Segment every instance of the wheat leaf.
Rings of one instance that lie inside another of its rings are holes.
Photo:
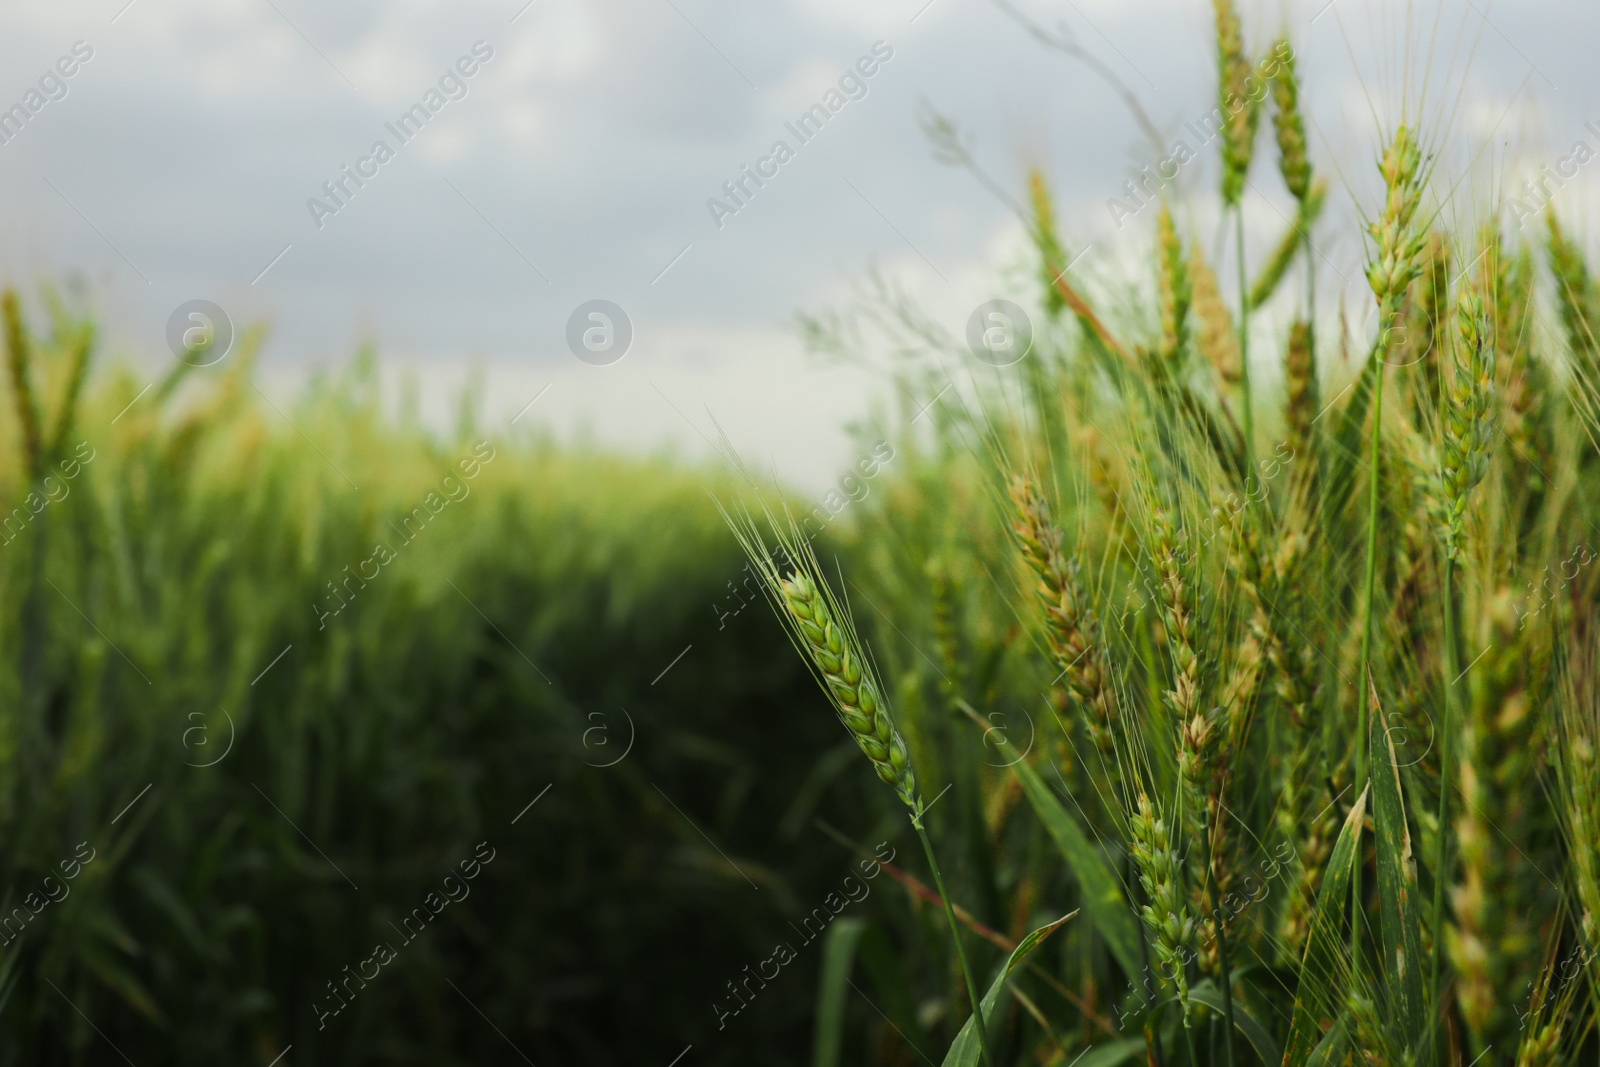
[[[994,738],[1000,745],[1022,787],[1025,794],[1078,881],[1084,907],[1090,921],[1105,941],[1119,964],[1128,975],[1141,974],[1137,931],[1133,912],[1122,890],[1120,881],[1100,850],[1091,843],[1075,818],[1063,807],[1049,787],[1002,735],[995,733]],[[981,726],[988,726],[969,710],[968,715]]]
[[[1114,1067],[1133,1059],[1146,1051],[1146,1041],[1142,1038],[1125,1038],[1107,1042],[1091,1048],[1072,1061],[1072,1067]]]
[[[1383,971],[1391,1016],[1399,1024],[1408,1048],[1416,1048],[1424,1032],[1423,972],[1416,874],[1394,746],[1386,726],[1369,673],[1368,682],[1371,713],[1372,790]]]
[[[1350,892],[1351,874],[1358,850],[1360,830],[1365,814],[1370,787],[1356,800],[1341,830],[1324,874],[1311,922],[1295,1000],[1291,1027],[1282,1067],[1304,1067],[1321,1037],[1332,1029],[1343,1004],[1343,976],[1348,970],[1341,937],[1343,916]]]
[[[992,1024],[1003,1006],[1003,1001],[1008,995],[1008,978],[1047,937],[1071,918],[1075,912],[1029,933],[1018,945],[991,984],[981,1001],[981,1008],[985,1021]],[[973,1019],[969,1016],[943,1061],[943,1067],[976,1067],[982,1054]]]
[[[1263,1025],[1235,998],[1232,1008],[1235,1028],[1251,1043],[1264,1065],[1281,1061],[1282,1053],[1277,1043]],[[1221,992],[1214,982],[1208,979],[1190,988],[1190,999],[1211,1009],[1221,1018],[1225,1018],[1225,1005]]]
[[[830,926],[824,943],[817,1001],[813,1059],[813,1067],[837,1067],[843,1038],[843,1025],[847,992],[857,947],[868,927],[866,920],[855,918],[839,919]]]

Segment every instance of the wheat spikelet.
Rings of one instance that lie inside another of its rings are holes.
[[[1036,169],[1029,173],[1029,192],[1033,215],[1033,238],[1040,255],[1045,308],[1052,319],[1057,317],[1067,304],[1056,283],[1057,264],[1065,264],[1067,260],[1056,230],[1052,200],[1043,173]]]
[[[936,556],[929,559],[926,570],[930,586],[931,620],[935,650],[940,666],[939,689],[948,704],[952,705],[965,692],[963,664],[959,652],[955,614],[955,596],[948,562]]]
[[[1543,473],[1550,465],[1550,432],[1546,420],[1551,407],[1546,402],[1553,390],[1544,361],[1534,354],[1529,336],[1535,272],[1531,248],[1523,244],[1513,256],[1506,253],[1498,226],[1491,224],[1483,228],[1481,243],[1484,247],[1475,284],[1491,317],[1490,332],[1494,344],[1500,396],[1500,427],[1511,447],[1511,455],[1538,469],[1534,477],[1522,479],[1523,487],[1531,494],[1542,493],[1547,483]]]
[[[1560,817],[1568,844],[1568,875],[1576,907],[1579,938],[1589,958],[1591,982],[1600,985],[1600,967],[1593,962],[1600,957],[1600,852],[1594,845],[1600,841],[1600,701],[1594,685],[1594,655],[1590,651],[1574,656],[1575,663],[1564,680],[1558,704],[1560,730],[1555,751],[1557,789]]]
[[[1187,532],[1175,525],[1168,510],[1158,506],[1152,510],[1149,539],[1160,598],[1161,616],[1172,665],[1172,688],[1163,697],[1177,727],[1177,764],[1179,792],[1176,826],[1190,842],[1202,841],[1207,831],[1207,816],[1212,806],[1217,735],[1215,720],[1200,707],[1199,659],[1194,640],[1194,622],[1183,566],[1188,547]],[[1207,905],[1207,882],[1202,849],[1190,848],[1188,865],[1191,903],[1201,917],[1197,925],[1205,932],[1200,965],[1209,972],[1216,966],[1215,939]]]
[[[1173,690],[1166,694],[1166,701],[1180,723],[1198,712],[1199,701],[1199,665],[1193,642],[1193,621],[1187,598],[1187,587],[1182,568],[1188,541],[1186,532],[1175,526],[1169,512],[1158,505],[1152,511],[1150,527],[1151,551],[1161,595],[1162,620],[1173,661]]]
[[[1126,517],[1118,474],[1104,453],[1098,431],[1086,424],[1074,427],[1074,437],[1084,455],[1084,463],[1090,488],[1105,509],[1108,519],[1108,538],[1119,539]]]
[[[1306,931],[1304,926],[1331,844],[1338,816],[1318,798],[1318,785],[1328,780],[1327,762],[1318,735],[1318,652],[1307,635],[1303,618],[1305,598],[1303,584],[1310,553],[1310,525],[1303,500],[1295,501],[1271,562],[1273,606],[1266,614],[1266,653],[1284,722],[1288,758],[1276,769],[1281,794],[1273,815],[1279,837],[1292,845],[1299,860],[1299,878],[1312,895],[1296,894],[1281,915],[1280,942],[1284,959],[1297,959]]]
[[[1570,346],[1582,365],[1592,371],[1600,361],[1600,313],[1593,283],[1581,251],[1567,239],[1553,209],[1547,209],[1548,236],[1547,249],[1563,325]]]
[[[1555,1067],[1563,1061],[1559,1049],[1561,1029],[1558,1022],[1552,1021],[1527,1031],[1518,1049],[1515,1067]]]
[[[1310,324],[1300,318],[1292,323],[1286,344],[1284,365],[1286,442],[1293,450],[1295,456],[1311,457],[1311,434],[1319,403]]]
[[[1382,157],[1379,168],[1386,188],[1384,207],[1367,229],[1376,244],[1376,255],[1366,268],[1366,276],[1379,305],[1382,346],[1386,350],[1394,341],[1391,331],[1408,288],[1420,272],[1419,260],[1426,238],[1416,227],[1415,216],[1420,203],[1422,184],[1422,153],[1409,129],[1401,124]]]

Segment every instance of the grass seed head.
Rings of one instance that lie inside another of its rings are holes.
[[[1056,229],[1052,199],[1042,171],[1034,170],[1029,173],[1029,190],[1033,216],[1033,237],[1040,256],[1044,303],[1048,314],[1054,319],[1065,308],[1065,300],[1055,284],[1056,275],[1066,264],[1065,254]]]
[[[1583,368],[1592,374],[1600,364],[1600,302],[1581,250],[1567,238],[1554,211],[1546,209],[1548,230],[1547,251],[1563,325],[1570,348]]]
[[[0,298],[0,315],[3,313],[7,361],[24,447],[29,477],[37,475],[41,461],[42,443],[42,430],[38,403],[33,389],[30,370],[31,348],[15,289],[7,288]]]
[[[1303,320],[1296,320],[1291,326],[1286,346],[1284,370],[1285,390],[1285,419],[1288,443],[1297,456],[1310,456],[1310,440],[1312,432],[1312,420],[1316,418],[1318,405],[1318,388],[1313,357],[1311,325]]]

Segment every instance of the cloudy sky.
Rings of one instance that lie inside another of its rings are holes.
[[[839,426],[883,387],[870,373],[808,361],[792,327],[793,313],[841,306],[874,265],[912,290],[957,334],[976,303],[1005,292],[1001,272],[1021,256],[1022,233],[1004,203],[964,172],[935,161],[916,117],[928,105],[960,122],[977,160],[1005,189],[1018,190],[1032,165],[1049,173],[1079,270],[1110,275],[1140,254],[1151,219],[1115,226],[1106,202],[1151,154],[1124,104],[1087,65],[1032,41],[1023,23],[989,0],[769,0],[483,0],[315,3],[303,0],[66,0],[51,4],[7,3],[0,19],[0,108],[35,108],[0,147],[0,265],[14,283],[77,277],[105,319],[110,355],[153,368],[171,358],[164,338],[173,309],[198,297],[272,329],[261,372],[271,389],[288,394],[314,366],[337,364],[370,338],[393,373],[412,370],[438,413],[474,366],[486,374],[489,413],[505,421],[539,395],[525,422],[628,447],[703,450],[715,416],[743,451],[812,486],[850,458]],[[1600,11],[1583,0],[1445,1],[1441,7],[1358,0],[1241,3],[1252,48],[1288,27],[1307,79],[1314,154],[1344,205],[1370,196],[1376,130],[1427,70],[1426,110],[1454,121],[1446,169],[1485,193],[1495,176],[1554,163],[1581,137],[1600,149],[1600,78],[1588,48],[1600,37]],[[1017,0],[1022,13],[1076,43],[1135,92],[1168,143],[1211,107],[1210,5],[1202,0]],[[601,367],[568,350],[568,319],[595,298],[623,308],[634,335],[625,359]],[[1264,246],[1281,226],[1285,202],[1264,141],[1246,216]],[[1187,225],[1207,242],[1215,233],[1213,149],[1179,176],[1193,207]],[[1325,281],[1361,300],[1361,246],[1349,237],[1325,243]],[[707,208],[748,165],[771,174],[733,215]],[[1586,166],[1558,196],[1558,207],[1582,225],[1595,178]],[[788,127],[816,104],[837,106],[822,131],[803,143]],[[403,141],[390,127],[419,103],[429,120]],[[780,139],[793,155],[770,158]],[[323,187],[343,178],[337,201]]]

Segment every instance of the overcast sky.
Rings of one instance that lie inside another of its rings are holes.
[[[975,304],[1003,292],[999,270],[1018,259],[1022,233],[1004,205],[965,173],[935,162],[915,118],[924,100],[962,124],[983,167],[1014,191],[1034,164],[1049,173],[1072,250],[1089,249],[1077,270],[1111,271],[1150,239],[1148,215],[1116,228],[1105,203],[1150,155],[1125,106],[1087,66],[1039,45],[990,0],[769,0],[492,0],[315,3],[304,0],[64,0],[8,4],[0,18],[0,108],[37,107],[0,148],[0,258],[11,281],[80,276],[105,319],[111,355],[157,367],[172,310],[197,297],[272,327],[261,373],[273,389],[287,393],[315,365],[338,364],[370,337],[390,369],[414,368],[438,412],[473,364],[488,373],[490,412],[504,421],[549,385],[525,420],[629,447],[703,448],[713,414],[742,449],[811,486],[851,458],[836,428],[882,386],[861,373],[808,363],[791,326],[793,313],[843,304],[873,262],[916,292],[958,333]],[[1593,0],[1466,1],[1416,7],[1409,32],[1401,3],[1241,2],[1252,49],[1287,26],[1308,84],[1315,162],[1334,177],[1337,203],[1370,192],[1376,127],[1401,99],[1402,39],[1435,56],[1429,104],[1455,105],[1457,163],[1494,137],[1489,157],[1552,165],[1581,137],[1600,150],[1599,76],[1592,53],[1600,22]],[[1033,0],[1020,6],[1045,25],[1059,27],[1133,89],[1169,143],[1212,106],[1211,6],[1203,0]],[[568,318],[593,298],[624,308],[635,336],[620,363],[591,366],[568,351]],[[1275,235],[1285,203],[1265,138],[1246,206],[1261,244]],[[1214,146],[1180,176],[1196,204],[1187,224],[1211,240]],[[1361,245],[1348,236],[1326,242],[1327,280],[1361,298]],[[707,208],[748,165],[770,174],[734,215]],[[1581,225],[1594,178],[1585,166],[1557,203]],[[835,106],[823,130],[803,142],[789,127],[814,105]],[[428,117],[420,132],[390,129],[417,104]],[[323,187],[343,178],[337,201]]]

